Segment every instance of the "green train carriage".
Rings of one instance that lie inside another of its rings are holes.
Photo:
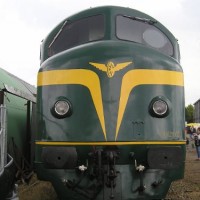
[[[0,69],[0,199],[3,200],[17,200],[18,196],[15,183],[17,179],[22,179],[26,180],[31,173],[32,169],[34,148],[31,144],[31,139],[33,143],[31,128],[33,113],[33,107],[35,107],[36,97],[36,88],[20,79],[12,74],[1,68]]]
[[[183,73],[180,63],[179,45],[174,37],[166,28],[153,18],[134,9],[110,6],[105,6],[86,10],[67,18],[51,31],[41,45],[41,67],[38,74],[37,101],[37,119],[36,156],[35,165],[39,179],[51,181],[60,199],[113,199],[117,200],[146,199],[161,199],[165,197],[172,181],[183,178],[185,157],[184,118],[184,88]]]

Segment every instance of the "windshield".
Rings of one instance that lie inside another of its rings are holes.
[[[135,17],[121,16],[117,16],[117,19],[116,34],[119,39],[140,43],[152,48],[156,49],[161,52],[169,56],[173,56],[173,46],[169,39],[168,39],[166,35],[153,25],[156,22],[149,20]]]
[[[49,56],[51,56],[58,53],[75,46],[89,42],[102,39],[104,36],[104,16],[102,15],[97,15],[95,16],[94,16],[75,21],[71,23],[67,21],[65,21],[63,25],[56,35],[55,36],[49,46]]]

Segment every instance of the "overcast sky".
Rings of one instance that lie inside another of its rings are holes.
[[[181,64],[183,68],[185,76],[185,89],[186,105],[195,103],[200,97],[200,61],[200,0],[170,0],[166,1],[160,0],[91,0],[0,0],[0,25],[1,29],[0,34],[0,67],[21,78],[31,84],[36,86],[37,73],[40,66],[39,55],[41,40],[45,38],[48,33],[63,19],[82,10],[92,7],[107,5],[114,5],[128,7],[139,10],[148,14],[155,18],[159,21],[171,31],[179,41],[181,54]]]

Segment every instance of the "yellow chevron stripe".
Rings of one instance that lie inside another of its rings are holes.
[[[38,145],[55,146],[85,146],[89,145],[96,146],[101,146],[118,145],[116,146],[125,145],[185,145],[186,143],[186,141],[144,141],[126,142],[68,142],[50,141],[36,141],[35,144]]]
[[[181,72],[170,71],[164,70],[155,70],[139,69],[137,70],[132,70],[126,73],[123,78],[122,81],[120,98],[118,116],[116,129],[115,140],[117,140],[119,130],[121,123],[125,110],[130,93],[132,89],[139,85],[151,84],[154,85],[158,84],[161,85],[166,85],[183,86],[184,84],[183,77],[183,73]]]
[[[99,78],[95,73],[89,70],[79,69],[69,70],[57,70],[42,72],[38,73],[38,86],[52,85],[67,84],[78,84],[86,86],[89,90],[91,94],[102,128],[104,134],[105,140],[107,140],[104,117],[103,108],[101,89]],[[158,84],[163,85],[169,85],[182,86],[184,85],[183,80],[183,76],[182,72],[169,71],[165,70],[155,70],[139,69],[137,70],[131,70],[125,74],[122,80],[121,91],[119,103],[119,108],[116,128],[115,141],[117,140],[119,130],[121,123],[125,110],[130,93],[136,86],[140,85],[149,84],[154,85]]]
[[[107,140],[106,133],[104,116],[103,109],[102,99],[101,88],[99,78],[93,71],[81,69],[71,69],[69,70],[58,70],[46,71],[38,73],[38,81],[37,85],[40,86],[70,84],[75,84],[82,85],[88,88],[89,90],[96,109],[104,135],[106,141]]]

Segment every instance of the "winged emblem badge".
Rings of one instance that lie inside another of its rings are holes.
[[[110,61],[110,62],[107,63],[107,65],[99,63],[97,63],[89,62],[89,64],[93,66],[102,71],[106,72],[108,77],[111,78],[113,77],[116,71],[119,71],[123,69],[132,63],[133,62],[129,62],[119,63],[115,65],[114,63]]]

